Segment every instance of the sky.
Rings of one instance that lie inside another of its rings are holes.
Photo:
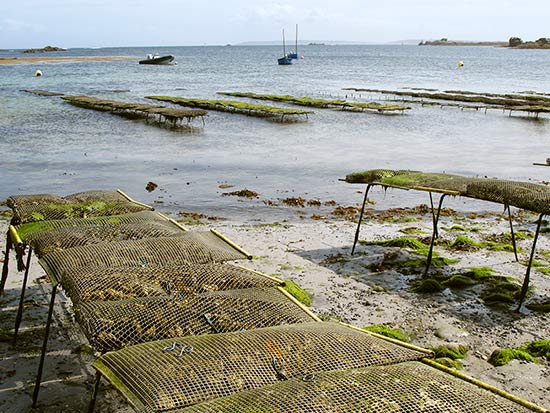
[[[286,29],[287,39],[294,39],[294,26],[299,23],[299,35],[301,40],[316,41],[328,40],[361,42],[378,44],[405,40],[433,40],[445,37],[451,40],[507,40],[514,35],[528,41],[550,36],[550,2],[546,0],[454,0],[278,0],[193,0],[0,0],[0,49],[28,48],[49,45],[69,48],[82,47],[212,45],[236,44],[253,41],[273,41],[281,39],[281,30]]]

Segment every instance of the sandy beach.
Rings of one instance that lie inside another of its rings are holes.
[[[389,262],[418,256],[410,250],[392,247],[359,245],[354,255],[350,255],[356,223],[336,216],[306,215],[298,208],[286,207],[290,213],[287,220],[275,222],[240,222],[196,216],[192,219],[173,214],[191,229],[215,228],[254,255],[254,259],[240,264],[259,271],[298,283],[312,296],[311,310],[322,318],[344,321],[358,327],[379,324],[400,329],[408,335],[411,343],[425,348],[461,344],[468,347],[462,372],[545,408],[550,408],[550,362],[541,358],[537,364],[514,360],[505,366],[495,367],[486,361],[494,350],[507,347],[518,347],[527,342],[550,337],[549,313],[531,311],[523,307],[520,313],[513,311],[517,304],[487,306],[476,287],[462,289],[446,288],[441,292],[425,294],[411,292],[411,286],[422,277],[422,268],[406,270]],[[7,412],[30,411],[32,390],[41,346],[50,288],[38,264],[33,261],[20,339],[15,348],[10,343],[22,278],[11,265],[5,294],[0,298],[1,311],[0,370],[0,411]],[[90,393],[93,374],[90,364],[93,358],[73,319],[70,301],[59,293],[57,302],[39,402],[38,412],[79,412],[84,410]],[[447,211],[441,219],[437,252],[442,256],[460,260],[451,266],[431,270],[453,274],[473,267],[490,266],[497,274],[511,277],[522,283],[532,239],[527,237],[518,241],[521,262],[515,262],[513,253],[482,248],[455,250],[441,246],[457,238],[457,227],[461,234],[480,240],[505,234],[510,231],[506,217],[496,213],[478,214]],[[370,241],[391,240],[413,232],[418,240],[431,235],[431,213],[422,207],[389,211],[370,211],[363,224],[360,239]],[[100,391],[96,412],[133,412],[123,397],[105,383]],[[549,301],[550,277],[537,269],[531,272],[532,294],[526,303]],[[514,216],[515,229],[527,234],[534,232],[535,215],[519,213]],[[539,237],[537,260],[543,264],[550,245],[547,235]],[[3,221],[0,229],[5,233],[8,221]],[[6,247],[2,238],[2,251]]]
[[[38,57],[14,57],[0,58],[0,65],[30,64],[33,63],[67,63],[82,62],[105,61],[130,60],[139,60],[139,58],[134,56],[72,56],[68,57],[48,56],[42,56]]]

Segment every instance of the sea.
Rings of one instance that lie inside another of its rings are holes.
[[[345,91],[349,87],[392,90],[414,88],[499,93],[550,92],[550,52],[546,50],[520,50],[491,47],[440,47],[405,45],[302,45],[297,52],[305,57],[288,66],[279,66],[276,59],[283,54],[279,46],[225,46],[72,49],[44,56],[132,56],[131,60],[0,65],[0,200],[13,194],[48,193],[63,195],[93,189],[121,189],[130,196],[166,212],[188,211],[237,219],[277,220],[290,213],[276,207],[283,199],[295,197],[354,207],[361,203],[365,185],[353,185],[340,181],[349,173],[376,168],[405,169],[492,177],[541,183],[550,181],[550,167],[534,166],[550,157],[550,114],[533,117],[496,110],[480,111],[450,107],[411,105],[412,109],[400,115],[346,112],[332,109],[313,109],[307,120],[288,123],[209,110],[204,126],[190,131],[176,131],[109,114],[71,106],[58,97],[42,97],[22,92],[26,88],[134,102],[148,102],[146,95],[163,95],[223,100],[218,91],[236,91],[388,103],[395,96]],[[430,202],[427,193],[379,188],[370,193],[375,208],[408,207]],[[459,210],[500,210],[503,206],[454,197],[445,204]],[[178,64],[163,66],[137,64],[147,53],[173,54]],[[223,194],[244,189],[258,193],[258,198],[244,199]],[[38,57],[15,51],[1,51],[0,57]],[[146,191],[148,181],[159,186],[152,192]],[[44,76],[34,76],[39,68]]]

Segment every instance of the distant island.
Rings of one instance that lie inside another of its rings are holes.
[[[422,41],[417,45],[424,46],[484,46],[503,47],[508,46],[508,42],[504,41],[480,41],[476,42],[470,41],[457,41],[449,40],[446,38],[441,38],[440,40],[428,41]]]
[[[511,37],[507,46],[512,48],[525,49],[550,49],[550,38],[540,38],[535,41],[530,41],[524,42],[521,38],[517,37]]]
[[[58,47],[46,46],[44,48],[34,49],[27,49],[22,52],[25,53],[36,53],[51,52],[66,51],[67,49],[62,48]]]
[[[550,38],[540,38],[535,41],[530,41],[524,42],[520,37],[511,37],[508,42],[500,41],[481,41],[477,42],[469,41],[457,41],[449,40],[446,38],[441,38],[440,40],[428,41],[420,41],[417,45],[424,46],[482,46],[505,47],[523,49],[550,49]]]

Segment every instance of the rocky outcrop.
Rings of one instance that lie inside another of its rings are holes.
[[[66,51],[67,49],[62,48],[58,47],[46,46],[44,48],[36,49],[28,49],[23,51],[23,53],[34,53],[51,52]]]

